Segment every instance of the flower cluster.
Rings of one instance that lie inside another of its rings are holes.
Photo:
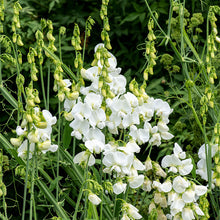
[[[29,158],[30,160],[33,156],[35,149],[37,153],[42,153],[44,154],[49,151],[54,152],[58,149],[58,145],[52,144],[51,139],[52,127],[56,122],[57,121],[56,117],[51,114],[48,110],[44,110],[41,112],[39,108],[35,107],[31,113],[30,115],[26,115],[24,120],[22,122],[21,126],[17,126],[16,131],[18,138],[11,138],[11,143],[15,146],[20,147],[16,150],[18,151],[18,156],[22,158],[27,158],[28,146],[29,144]],[[33,119],[33,123],[29,123],[29,119],[26,117],[30,117]]]
[[[213,158],[218,151],[218,144],[215,144],[210,146],[207,144],[203,144],[200,148],[198,152],[199,159],[201,159],[197,162],[197,166],[196,173],[201,176],[201,178],[207,181],[208,181],[207,165],[206,156],[206,151],[208,156],[209,146],[211,149],[211,157]],[[214,184],[216,180],[214,179],[212,179],[213,183]],[[213,172],[212,170],[211,176],[213,177]]]
[[[178,219],[189,220],[194,219],[199,216],[204,216],[204,214],[197,202],[200,196],[205,195],[207,191],[207,187],[202,185],[197,185],[192,181],[187,179],[186,175],[190,174],[193,168],[192,159],[186,159],[186,154],[176,142],[173,150],[174,154],[170,155],[166,155],[162,160],[162,168],[169,168],[168,172],[171,172],[171,176],[169,176],[162,184],[158,181],[153,181],[152,186],[155,190],[154,195],[154,201],[150,207],[150,211],[157,206],[160,206],[161,208],[165,208],[169,207],[169,212],[166,216],[166,218],[171,219]]]
[[[64,102],[65,114],[65,118],[70,121],[70,126],[73,130],[71,135],[80,140],[82,140],[85,150],[75,155],[74,162],[84,166],[87,164],[91,166],[95,164],[95,155],[103,153],[104,172],[112,174],[116,179],[112,189],[115,194],[120,194],[126,191],[126,187],[136,188],[140,187],[144,181],[144,175],[137,172],[147,169],[142,162],[136,158],[135,153],[139,153],[141,149],[139,145],[148,143],[152,146],[159,146],[163,140],[170,140],[173,136],[169,131],[167,124],[169,123],[169,116],[172,110],[167,102],[157,99],[148,96],[145,91],[145,83],[139,88],[135,80],[129,84],[130,92],[126,92],[126,78],[120,74],[122,68],[118,68],[116,58],[104,46],[104,44],[98,44],[95,48],[94,60],[91,68],[85,69],[81,69],[81,77],[87,81],[80,89],[80,95],[76,100],[71,100],[66,97]]]

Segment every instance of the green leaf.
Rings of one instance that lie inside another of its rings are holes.
[[[121,25],[126,22],[130,22],[135,20],[139,17],[140,13],[134,12],[130,14],[126,17],[124,17],[126,18],[122,20],[120,24]]]
[[[70,147],[69,146],[71,142],[72,137],[71,135],[72,129],[69,125],[69,123],[67,123],[64,128],[63,136],[62,141],[63,139],[63,146],[65,149]]]
[[[194,160],[192,156],[190,154],[189,156],[192,160],[193,168],[191,172],[192,175],[195,180],[196,178],[196,165]]]

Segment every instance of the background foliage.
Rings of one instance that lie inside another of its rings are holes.
[[[74,23],[78,23],[81,30],[81,39],[83,42],[84,36],[84,29],[86,20],[90,15],[96,22],[92,31],[91,37],[87,39],[86,56],[92,59],[87,61],[87,67],[92,60],[94,46],[101,41],[100,34],[102,25],[99,16],[101,1],[91,0],[76,1],[60,0],[19,0],[23,8],[20,15],[21,25],[21,33],[24,44],[24,48],[22,52],[25,56],[25,49],[28,51],[29,46],[34,44],[35,40],[34,35],[37,29],[40,29],[40,19],[43,18],[52,20],[54,25],[54,37],[58,39],[59,26],[64,26],[68,29],[66,35],[62,40],[62,47],[63,59],[68,66],[74,71],[74,51],[70,44]],[[177,139],[187,147],[188,152],[197,152],[198,147],[203,143],[199,129],[194,120],[191,111],[185,104],[183,100],[187,100],[187,93],[183,88],[184,77],[182,73],[181,65],[170,48],[164,45],[160,33],[156,31],[157,39],[157,64],[154,69],[154,75],[149,77],[147,92],[155,97],[159,97],[169,102],[175,113],[171,117],[170,127],[172,132]],[[148,20],[150,16],[145,4],[144,0],[139,1],[119,0],[111,0],[109,4],[108,15],[111,28],[110,35],[113,52],[117,58],[119,64],[128,81],[135,77],[138,82],[142,82],[144,69],[146,61],[144,54],[146,37],[148,33],[147,26]],[[23,189],[23,184],[20,179],[14,176],[14,172],[13,168],[17,165],[13,159],[10,163],[10,171],[5,171],[4,178],[8,187],[8,197],[12,199],[8,204],[11,214],[15,216],[15,213],[21,214],[21,204],[23,192],[19,190],[19,194],[16,189]],[[1,111],[0,124],[0,131],[10,138],[15,127],[15,120],[12,119],[17,115],[0,94],[0,107]],[[166,31],[169,9],[169,2],[166,0],[148,0],[149,4],[152,10],[158,12],[158,21],[162,28]],[[186,6],[191,15],[200,11],[205,19],[210,5],[219,5],[219,0],[186,0]],[[8,79],[4,82],[11,92],[15,95],[15,67],[4,65],[3,79]],[[10,35],[11,29],[12,5],[14,1],[7,1],[4,24],[5,26],[5,34]],[[166,64],[161,65],[160,61],[164,53],[169,53],[173,58],[172,64],[180,67],[178,72],[172,73],[166,66]],[[202,54],[203,44],[206,39],[206,34],[202,32],[199,36],[196,46],[198,51]],[[24,55],[24,63],[22,71],[24,75],[29,76],[29,70],[25,62],[27,62]],[[165,148],[160,155],[153,155],[158,159],[170,150],[169,146],[161,146]],[[47,210],[43,205],[38,207],[43,219]],[[51,99],[51,109],[56,113],[56,99]],[[67,188],[70,183],[67,176],[63,187]],[[52,192],[55,187],[56,180],[49,185]],[[48,165],[45,163],[52,163],[53,158],[41,165],[43,167]],[[44,200],[43,195],[38,194],[39,201]],[[204,23],[200,27],[203,31],[207,25]],[[220,68],[216,60],[216,69]],[[16,187],[12,184],[16,178]],[[47,68],[44,68],[44,72],[46,76]],[[199,106],[199,98],[195,104]],[[63,145],[68,146],[68,141]],[[174,145],[170,142],[170,146]],[[53,92],[51,87],[51,94]]]

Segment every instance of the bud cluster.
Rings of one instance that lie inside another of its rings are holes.
[[[89,38],[91,34],[92,27],[95,23],[95,22],[90,15],[86,21],[86,34]]]
[[[76,52],[76,57],[74,61],[74,65],[77,70],[78,67],[80,71],[82,68],[83,63],[82,56],[80,51],[82,50],[81,43],[80,34],[80,30],[78,24],[75,24],[73,34],[73,36],[71,40],[71,43],[74,48]]]
[[[0,33],[3,33],[3,26],[2,22],[4,21],[4,8],[5,10],[4,4],[4,0],[0,0]]]
[[[15,42],[18,46],[22,46],[24,45],[21,38],[20,34],[17,34],[17,33],[16,29],[20,29],[21,25],[20,24],[19,14],[21,9],[22,11],[22,8],[18,1],[14,3],[13,10],[12,27],[12,31],[14,32],[12,39],[14,44]]]
[[[78,98],[79,94],[80,85],[84,84],[84,82],[83,80],[79,80],[79,81],[75,86],[75,82],[74,80],[71,84],[70,80],[66,79],[63,79],[63,70],[60,62],[56,62],[56,68],[54,74],[54,88],[53,88],[56,93],[58,90],[58,99],[62,102],[66,96],[69,100],[74,100]],[[71,85],[71,89],[69,88]]]
[[[3,181],[3,168],[4,156],[1,148],[0,153],[0,197],[5,196],[6,196],[7,191],[6,188],[6,187]]]
[[[38,71],[37,66],[36,68],[35,57],[37,56],[37,52],[34,48],[30,47],[27,56],[28,63],[29,63],[31,68],[30,72],[31,74],[31,78],[33,81],[37,81],[38,79],[37,75]]]
[[[101,33],[101,38],[104,43],[105,47],[110,50],[111,49],[112,49],[109,36],[108,31],[110,31],[110,27],[109,22],[107,15],[107,9],[109,1],[110,0],[102,0],[102,4],[100,12],[100,17],[103,21],[103,29]]]
[[[36,53],[34,51],[34,56],[37,52],[37,55],[39,60],[39,64],[42,65],[43,63],[43,57],[42,52],[44,44],[44,37],[43,33],[39,30],[37,30],[35,34],[35,37],[37,42]]]
[[[46,24],[47,24],[48,27],[47,38],[49,42],[48,48],[53,52],[58,50],[57,49],[54,44],[55,40],[55,37],[53,35],[53,25],[51,20],[47,20]],[[45,21],[44,22],[45,24]]]
[[[150,20],[148,22],[148,30],[149,32],[147,38],[148,38],[148,42],[147,40],[146,43],[145,57],[147,60],[147,66],[144,71],[144,79],[147,80],[148,80],[148,74],[151,73],[149,74],[153,75],[153,68],[156,64],[156,59],[157,59],[156,55],[155,42],[156,38],[153,31],[154,25],[154,21],[151,17]]]

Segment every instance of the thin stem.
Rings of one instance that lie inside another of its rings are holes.
[[[103,159],[103,153],[101,153],[101,158],[100,173],[100,185],[102,185],[102,181],[103,171],[103,161],[102,163]],[[101,201],[100,208],[100,220],[102,220],[102,216],[103,212],[102,214],[103,208],[103,202],[102,202]],[[101,200],[103,201],[103,193],[101,195]]]
[[[34,187],[35,183],[34,178],[35,174],[35,170],[36,166],[35,168],[36,153],[36,149],[35,148],[34,153],[32,160],[32,168],[31,173],[32,171],[31,178],[31,192],[30,207],[30,212],[29,219],[32,220],[32,212],[33,214],[32,209],[34,202],[35,204],[34,191]]]
[[[86,27],[84,39],[83,50],[83,60],[82,58],[83,62],[84,63],[85,49],[86,45],[87,31],[87,27]]]
[[[47,77],[48,75],[47,80],[47,104],[46,107],[47,105],[46,109],[49,110],[49,106],[50,96],[50,64],[48,64],[48,72]]]
[[[74,159],[75,153],[76,143],[76,139],[77,138],[73,137],[73,152],[72,153]]]
[[[40,72],[41,84],[43,97],[44,103],[45,108],[47,109],[47,104],[45,91],[44,82],[43,75],[42,64],[39,64],[40,68]]]
[[[62,63],[62,52],[61,39],[61,33],[59,33],[59,39],[58,37],[59,41],[59,57]]]
[[[30,147],[29,140],[27,140],[28,144],[27,145],[27,159],[26,168],[25,183],[24,192],[23,203],[22,216],[22,220],[26,219],[25,218],[25,211],[26,205],[27,189],[28,176],[29,170],[29,149]]]
[[[77,215],[79,206],[83,193],[84,186],[86,183],[88,172],[88,162],[87,160],[86,170],[85,168],[84,174],[82,186],[81,186],[79,194],[77,198],[77,201],[74,214],[73,216],[73,220],[77,220]]]
[[[59,119],[58,126],[58,143],[57,158],[57,166],[56,175],[58,179],[59,175],[59,151],[60,141],[61,125],[61,104],[59,99],[58,104],[58,112],[59,116],[57,117],[59,117],[58,121]],[[56,191],[56,199],[58,203],[58,199],[59,185],[59,181],[57,178]]]

